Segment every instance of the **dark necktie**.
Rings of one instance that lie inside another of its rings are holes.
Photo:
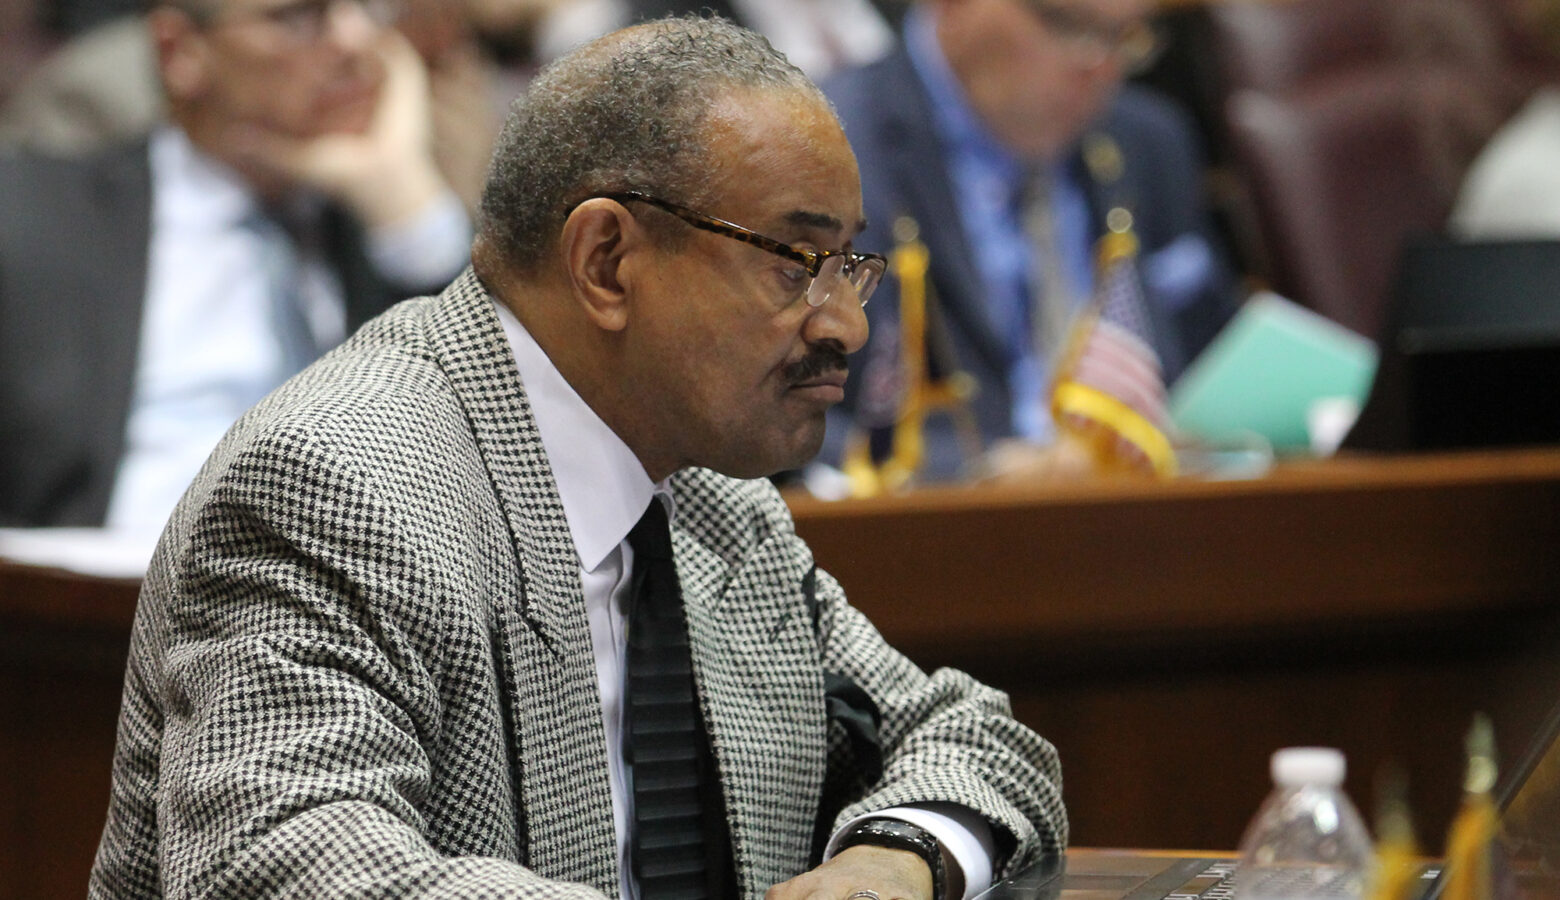
[[[698,705],[682,601],[672,554],[668,522],[660,500],[654,500],[628,536],[634,555],[627,643],[627,755],[632,768],[634,814],[631,862],[642,900],[721,898],[730,862],[729,844],[713,757]]]
[[[1045,367],[1053,366],[1055,354],[1063,344],[1076,309],[1080,304],[1066,271],[1065,257],[1053,206],[1054,198],[1052,179],[1048,174],[1032,179],[1024,193],[1023,224],[1031,246],[1036,273],[1030,284],[1030,320],[1033,348]]]
[[[319,347],[303,308],[303,258],[292,234],[275,218],[262,212],[256,212],[245,220],[245,225],[260,237],[265,284],[270,305],[270,327],[279,347],[281,358],[275,380],[278,384],[300,371],[319,356]]]

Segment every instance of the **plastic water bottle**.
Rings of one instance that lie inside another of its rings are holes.
[[[1241,861],[1235,877],[1235,900],[1360,900],[1370,882],[1374,863],[1372,841],[1357,811],[1341,788],[1346,768],[1343,753],[1331,748],[1287,748],[1274,753],[1270,765],[1275,788],[1263,803],[1243,837],[1240,848]]]

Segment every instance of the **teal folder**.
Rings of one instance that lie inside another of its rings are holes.
[[[1377,349],[1371,341],[1322,316],[1269,292],[1254,294],[1169,390],[1171,420],[1181,432],[1215,443],[1262,436],[1278,451],[1304,450],[1310,447],[1306,416],[1313,403],[1323,398],[1347,398],[1362,406],[1377,368]]]

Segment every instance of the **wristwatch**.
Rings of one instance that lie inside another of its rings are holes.
[[[943,900],[946,886],[946,875],[941,848],[937,839],[931,832],[907,821],[891,818],[868,818],[855,823],[840,837],[837,847],[841,849],[858,845],[870,845],[913,852],[923,859],[931,870],[933,885],[932,898]]]

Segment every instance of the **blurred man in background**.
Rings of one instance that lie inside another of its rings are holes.
[[[430,153],[428,89],[414,49],[389,27],[400,14],[397,0],[184,0],[155,7],[147,18],[170,122],[144,141],[78,159],[19,152],[0,160],[0,374],[0,523],[19,525],[97,524],[157,529],[211,448],[239,413],[392,301],[436,288],[464,266],[472,226]]]
[[[576,0],[406,0],[395,28],[411,42],[427,74],[434,160],[456,193],[474,210],[484,181],[492,146],[509,100],[520,92],[536,67],[531,45],[537,25],[554,8],[572,4]],[[146,16],[138,13],[108,20],[72,37],[31,70],[0,107],[0,145],[14,145],[58,155],[94,152],[112,143],[145,137],[165,116],[164,101]]]
[[[1052,463],[1053,436],[1046,385],[1071,319],[1093,291],[1095,244],[1113,210],[1122,210],[1141,245],[1138,263],[1148,329],[1166,381],[1172,380],[1232,314],[1236,304],[1231,278],[1210,234],[1202,188],[1202,167],[1188,120],[1170,102],[1122,80],[1154,59],[1158,48],[1148,0],[921,0],[906,16],[902,47],[877,63],[826,82],[860,161],[869,228],[858,244],[886,254],[911,235],[928,250],[926,354],[934,379],[967,372],[978,389],[966,404],[971,425],[986,444],[1017,436],[1025,451],[970,459],[951,419],[937,416],[927,423],[924,477],[945,478],[982,469],[995,460],[1044,469]],[[872,334],[847,402],[854,420],[831,422],[827,454],[839,458],[849,426],[878,437],[893,427],[904,382],[898,324],[900,279],[892,270],[870,308]]]

